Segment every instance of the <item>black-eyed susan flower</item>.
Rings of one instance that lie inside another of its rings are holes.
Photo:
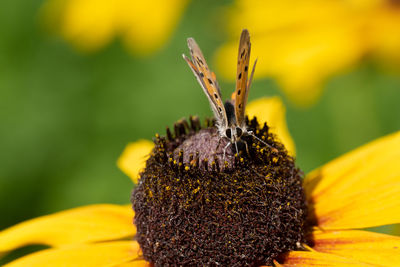
[[[175,0],[167,1],[159,0],[153,1],[119,0],[110,1],[104,0],[48,0],[44,6],[42,14],[46,24],[77,48],[82,51],[95,51],[110,43],[116,37],[121,37],[128,50],[136,54],[149,54],[159,49],[167,41],[179,20],[188,1],[186,0]]]
[[[117,164],[138,184],[132,196],[135,215],[129,206],[107,205],[95,205],[73,209],[27,221],[0,232],[0,251],[4,253],[29,244],[45,244],[52,248],[33,253],[11,262],[8,266],[143,266],[150,265],[225,265],[324,266],[395,266],[400,264],[400,238],[357,229],[400,223],[400,169],[398,163],[400,159],[400,132],[377,140],[345,155],[313,171],[301,182],[301,173],[274,134],[283,123],[267,126],[260,120],[249,119],[248,126],[254,128],[256,136],[265,140],[272,147],[266,147],[249,140],[249,154],[227,155],[228,164],[219,161],[218,155],[213,155],[209,146],[215,141],[212,137],[214,128],[200,125],[198,119],[192,118],[189,122],[179,121],[173,131],[168,130],[165,138],[157,134],[155,144],[144,140],[128,145]],[[281,107],[278,99],[260,100],[247,106],[249,113],[257,112],[259,119],[266,115],[283,118]],[[194,145],[199,153],[190,153]],[[209,153],[208,161],[200,155]]]
[[[253,51],[263,59],[258,62],[256,77],[271,77],[275,79],[286,94],[296,103],[305,105],[311,103],[318,98],[321,93],[323,82],[329,78],[350,69],[367,57],[371,58],[384,63],[399,66],[400,62],[400,6],[399,1],[387,0],[345,1],[317,0],[284,1],[237,0],[233,6],[228,8],[225,13],[228,33],[234,41],[238,31],[243,28],[247,28],[251,31],[254,42]],[[220,73],[229,79],[234,79],[233,72],[234,60],[236,52],[236,43],[232,41],[222,46],[216,55],[216,59]]]

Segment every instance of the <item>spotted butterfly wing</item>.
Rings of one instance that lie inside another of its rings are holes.
[[[250,36],[248,30],[244,29],[241,34],[238,55],[238,60],[236,82],[236,89],[232,97],[234,101],[235,111],[236,125],[242,128],[245,128],[245,109],[247,101],[249,91],[255,68],[257,60],[255,62],[249,80],[248,77],[248,71],[250,59],[250,53],[251,49]]]
[[[214,73],[210,71],[207,64],[205,59],[199,47],[193,38],[188,38],[188,46],[190,50],[191,56],[191,60],[183,54],[183,57],[186,61],[200,84],[209,101],[217,121],[217,125],[222,132],[228,125],[227,117],[223,102],[221,96],[220,89]]]

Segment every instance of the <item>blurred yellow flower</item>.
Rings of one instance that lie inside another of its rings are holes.
[[[247,28],[252,32],[253,46],[253,55],[260,58],[255,75],[259,77],[274,77],[289,98],[301,105],[311,104],[320,96],[323,82],[334,75],[350,69],[367,55],[371,57],[391,64],[400,65],[400,2],[387,0],[350,0],[346,1],[312,0],[288,1],[236,0],[234,6],[227,9],[225,13],[229,35],[234,41],[225,44],[217,51],[216,59],[220,73],[227,78],[234,79],[236,65],[235,60],[237,52],[236,45],[237,33],[243,28]]]
[[[79,50],[89,52],[99,50],[111,42],[116,36],[120,36],[128,49],[133,53],[146,54],[152,53],[161,48],[168,39],[176,25],[188,1],[186,0],[173,0],[167,1],[159,0],[149,1],[127,0],[116,0],[112,1],[104,0],[48,0],[44,6],[42,14],[46,24],[51,27]]]

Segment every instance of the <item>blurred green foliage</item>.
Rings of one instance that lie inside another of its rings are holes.
[[[214,51],[225,39],[223,25],[218,16],[219,7],[230,2],[201,1],[192,2],[188,7],[172,38],[163,49],[150,57],[136,57],[131,55],[116,41],[105,49],[93,54],[79,54],[64,41],[47,33],[39,23],[38,14],[42,1],[34,0],[3,0],[0,6],[0,79],[0,229],[33,217],[73,207],[94,203],[128,203],[132,186],[131,180],[116,168],[116,160],[127,143],[142,138],[151,139],[156,132],[163,134],[165,127],[184,117],[197,113],[203,118],[211,115],[207,100],[180,54],[187,53],[186,37],[195,37],[206,57],[211,59]],[[253,85],[250,100],[264,96],[281,95],[287,106],[287,118],[290,131],[296,143],[298,163],[305,173],[348,151],[374,139],[398,130],[400,126],[400,77],[397,73],[388,74],[370,62],[365,62],[352,72],[330,80],[322,97],[316,105],[306,109],[298,108],[286,100],[272,80],[256,80]],[[235,85],[220,80],[224,97],[229,96]]]

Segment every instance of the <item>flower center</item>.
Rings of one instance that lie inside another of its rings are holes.
[[[305,222],[307,214],[307,208],[301,180],[302,173],[295,165],[293,158],[288,155],[283,145],[277,141],[266,125],[260,127],[255,118],[248,122],[249,129],[253,130],[257,137],[266,142],[268,146],[249,136],[243,139],[237,155],[235,145],[228,145],[224,155],[223,150],[228,142],[221,139],[210,121],[206,128],[201,129],[198,120],[191,118],[190,123],[180,122],[175,125],[175,136],[167,129],[167,138],[157,136],[153,152],[132,195],[132,200],[137,230],[137,239],[142,249],[144,258],[156,266],[177,265],[190,265],[255,266],[269,264],[281,253],[296,249],[305,239]]]

